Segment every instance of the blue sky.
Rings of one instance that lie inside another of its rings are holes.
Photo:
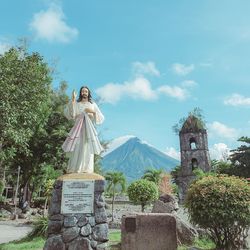
[[[126,135],[135,135],[153,145],[157,148],[176,157],[179,149],[179,138],[172,132],[172,126],[196,107],[201,107],[207,123],[209,147],[213,158],[220,158],[222,154],[238,146],[237,139],[241,136],[249,136],[250,132],[250,15],[250,0],[223,0],[219,1],[211,0],[198,1],[144,0],[90,0],[56,1],[34,0],[0,0],[0,53],[3,53],[21,37],[28,37],[30,51],[39,51],[49,63],[57,62],[58,73],[52,84],[56,88],[61,80],[66,80],[69,85],[68,94],[74,89],[78,90],[82,84],[88,85],[96,98],[100,97],[102,101],[101,108],[106,118],[105,122],[99,129],[104,139],[109,140]]]

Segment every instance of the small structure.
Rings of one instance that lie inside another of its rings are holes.
[[[187,190],[190,184],[195,178],[193,170],[199,168],[205,172],[208,172],[211,168],[210,158],[209,154],[206,129],[205,129],[201,120],[193,115],[190,115],[186,120],[183,125],[179,133],[180,142],[181,160],[181,166],[179,174],[178,172],[177,182],[179,189],[179,193],[180,203],[183,203],[184,201]]]

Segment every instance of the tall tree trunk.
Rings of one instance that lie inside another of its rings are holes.
[[[113,188],[112,201],[112,223],[114,220],[114,205],[115,191],[115,187]]]
[[[144,212],[145,208],[145,204],[141,204],[141,212]]]

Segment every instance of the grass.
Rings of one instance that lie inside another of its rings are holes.
[[[43,249],[43,248],[45,241],[42,237],[35,237],[31,239],[30,239],[26,237],[25,238],[18,241],[13,241],[9,243],[0,244],[0,250],[28,250],[26,249],[33,250],[38,250]]]
[[[109,233],[109,241],[114,242],[120,242],[121,240],[121,232],[122,231],[119,230]]]
[[[211,239],[204,237],[206,238],[199,238],[195,239],[194,244],[193,243],[192,247],[195,247],[201,250],[212,250],[216,248],[214,247],[216,247],[214,243]],[[178,250],[186,250],[190,248],[190,246],[187,246],[183,245],[178,247]]]
[[[45,239],[41,237],[37,237],[29,238],[31,237],[26,237],[18,241],[13,241],[8,243],[0,244],[0,250],[28,250],[26,249],[33,250],[42,250],[45,243]],[[111,245],[118,244],[121,240],[121,231],[115,231],[110,233],[109,234],[109,244]]]

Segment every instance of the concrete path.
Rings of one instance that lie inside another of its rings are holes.
[[[32,231],[32,227],[30,225],[26,225],[21,222],[15,221],[0,221],[0,244],[2,243],[6,243],[14,240],[18,240],[24,237],[30,232]]]

